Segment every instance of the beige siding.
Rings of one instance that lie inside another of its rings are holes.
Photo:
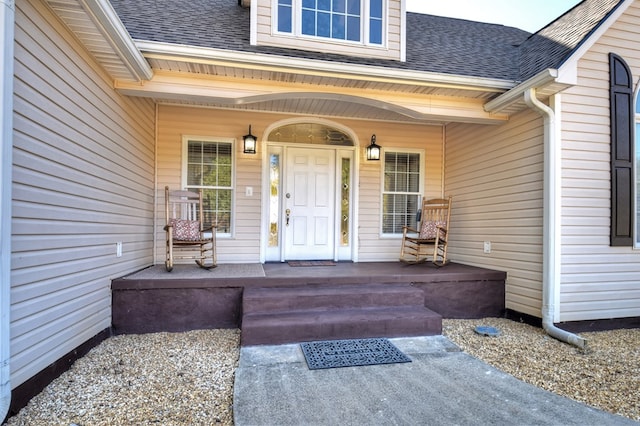
[[[563,167],[562,190],[562,264],[561,307],[560,320],[565,321],[640,316],[640,250],[634,250],[629,247],[609,247],[610,221],[610,143],[608,86],[609,82],[608,53],[612,52],[621,56],[630,66],[636,83],[640,78],[640,4],[636,1],[627,11],[584,56],[578,63],[579,86],[570,89],[562,95],[562,163]]]
[[[387,39],[385,47],[371,46],[365,46],[358,44],[341,42],[323,38],[317,41],[308,37],[299,37],[276,34],[276,28],[272,28],[272,8],[273,0],[255,0],[251,7],[257,7],[257,20],[256,24],[257,34],[257,44],[299,49],[329,53],[338,53],[353,56],[358,56],[362,57],[400,60],[402,45],[401,29],[402,19],[400,0],[387,0],[389,5],[387,17],[387,25],[388,33],[383,35]]]
[[[258,262],[260,254],[260,235],[263,143],[267,127],[290,116],[278,114],[262,114],[164,105],[159,107],[158,158],[158,195],[156,236],[157,242],[156,263],[164,263],[164,233],[162,229],[164,221],[163,189],[166,184],[173,188],[181,186],[181,147],[183,135],[229,138],[236,138],[235,206],[234,235],[230,238],[220,237],[217,242],[219,263],[248,262]],[[360,147],[359,182],[359,250],[358,257],[360,261],[395,260],[399,257],[400,238],[384,239],[380,237],[380,215],[382,162],[367,162],[363,156],[363,147],[369,144],[372,133],[376,133],[378,142],[382,147],[395,147],[411,149],[424,149],[426,154],[426,166],[425,187],[428,196],[440,196],[442,185],[442,131],[440,126],[421,126],[334,119],[336,123],[352,129],[359,139]],[[258,155],[244,155],[241,150],[241,137],[247,133],[249,123],[259,140]],[[253,187],[253,196],[247,197],[244,190],[248,186]]]
[[[487,126],[454,124],[446,127],[445,193],[453,196],[451,234],[449,245],[451,259],[457,262],[507,271],[506,308],[540,317],[542,280],[542,206],[543,170],[542,121],[536,113],[526,111],[513,116],[508,123],[500,126]],[[485,241],[491,242],[491,253],[485,255],[483,247]]]
[[[111,279],[152,264],[152,227],[154,164],[154,107],[151,102],[139,99],[126,99],[116,94],[107,76],[39,1],[17,1],[15,44],[14,142],[11,302],[11,383],[16,387],[53,362],[111,325]],[[116,257],[116,242],[123,242],[123,257]]]

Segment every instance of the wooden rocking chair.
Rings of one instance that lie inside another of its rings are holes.
[[[168,272],[172,271],[175,259],[195,259],[196,264],[205,269],[215,268],[217,264],[215,241],[216,237],[215,226],[204,227],[203,212],[203,202],[202,191],[195,192],[186,190],[170,191],[167,185],[165,191],[166,223],[164,229],[166,233],[166,258],[165,265]]]
[[[450,219],[451,197],[447,199],[424,199],[421,210],[418,231],[407,226],[403,227],[403,234],[400,257],[400,261],[411,264],[424,262],[430,258],[433,263],[437,266],[444,266],[447,262],[447,245]]]

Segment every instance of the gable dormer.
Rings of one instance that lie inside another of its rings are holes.
[[[251,0],[251,45],[272,46],[328,53],[335,53],[353,56],[404,61],[405,57],[405,38],[403,25],[405,21],[405,0]]]

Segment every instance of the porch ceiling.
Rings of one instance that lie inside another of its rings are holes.
[[[367,76],[343,74],[315,69],[298,70],[258,65],[251,66],[204,59],[186,61],[168,58],[161,55],[144,53],[154,72],[154,77],[149,81],[138,83],[117,80],[116,87],[122,94],[154,98],[155,102],[240,110],[337,117],[371,120],[433,124],[445,124],[451,122],[498,123],[508,119],[508,115],[485,112],[483,105],[505,89],[466,86],[462,84],[447,84],[371,75]]]

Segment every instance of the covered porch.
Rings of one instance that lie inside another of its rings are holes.
[[[222,264],[212,270],[205,270],[193,265],[177,265],[171,273],[166,272],[163,265],[156,265],[112,281],[112,312],[114,333],[119,334],[162,332],[178,332],[195,329],[226,328],[244,328],[248,323],[249,308],[246,299],[249,292],[278,299],[257,302],[261,309],[268,305],[278,304],[272,310],[282,311],[285,304],[297,314],[308,303],[315,316],[310,326],[317,326],[318,321],[333,321],[335,316],[327,317],[326,312],[334,314],[340,311],[342,316],[356,318],[366,311],[368,316],[361,321],[368,324],[375,320],[370,313],[400,313],[407,297],[416,299],[408,303],[414,307],[417,305],[435,313],[441,318],[471,318],[496,317],[504,314],[506,272],[453,263],[439,268],[429,263],[410,265],[398,262],[326,262],[322,264],[304,263],[300,266],[286,263],[270,263]],[[337,324],[331,326],[336,338],[341,338],[341,328],[350,328],[349,333],[377,334],[358,327]],[[388,296],[389,289],[410,289],[401,296]],[[305,321],[294,319],[289,311],[289,318],[299,327]],[[390,321],[398,325],[403,319],[394,316]],[[255,341],[283,334],[281,330],[269,337],[257,337]],[[394,328],[391,334],[403,334],[401,330]],[[322,298],[325,305],[318,305],[317,298]],[[298,297],[287,302],[284,297]],[[405,301],[397,302],[396,297],[403,297]],[[311,297],[317,297],[314,302],[307,302]],[[269,322],[263,315],[261,323]],[[297,289],[306,292],[302,297]],[[333,299],[326,292],[334,293]]]

